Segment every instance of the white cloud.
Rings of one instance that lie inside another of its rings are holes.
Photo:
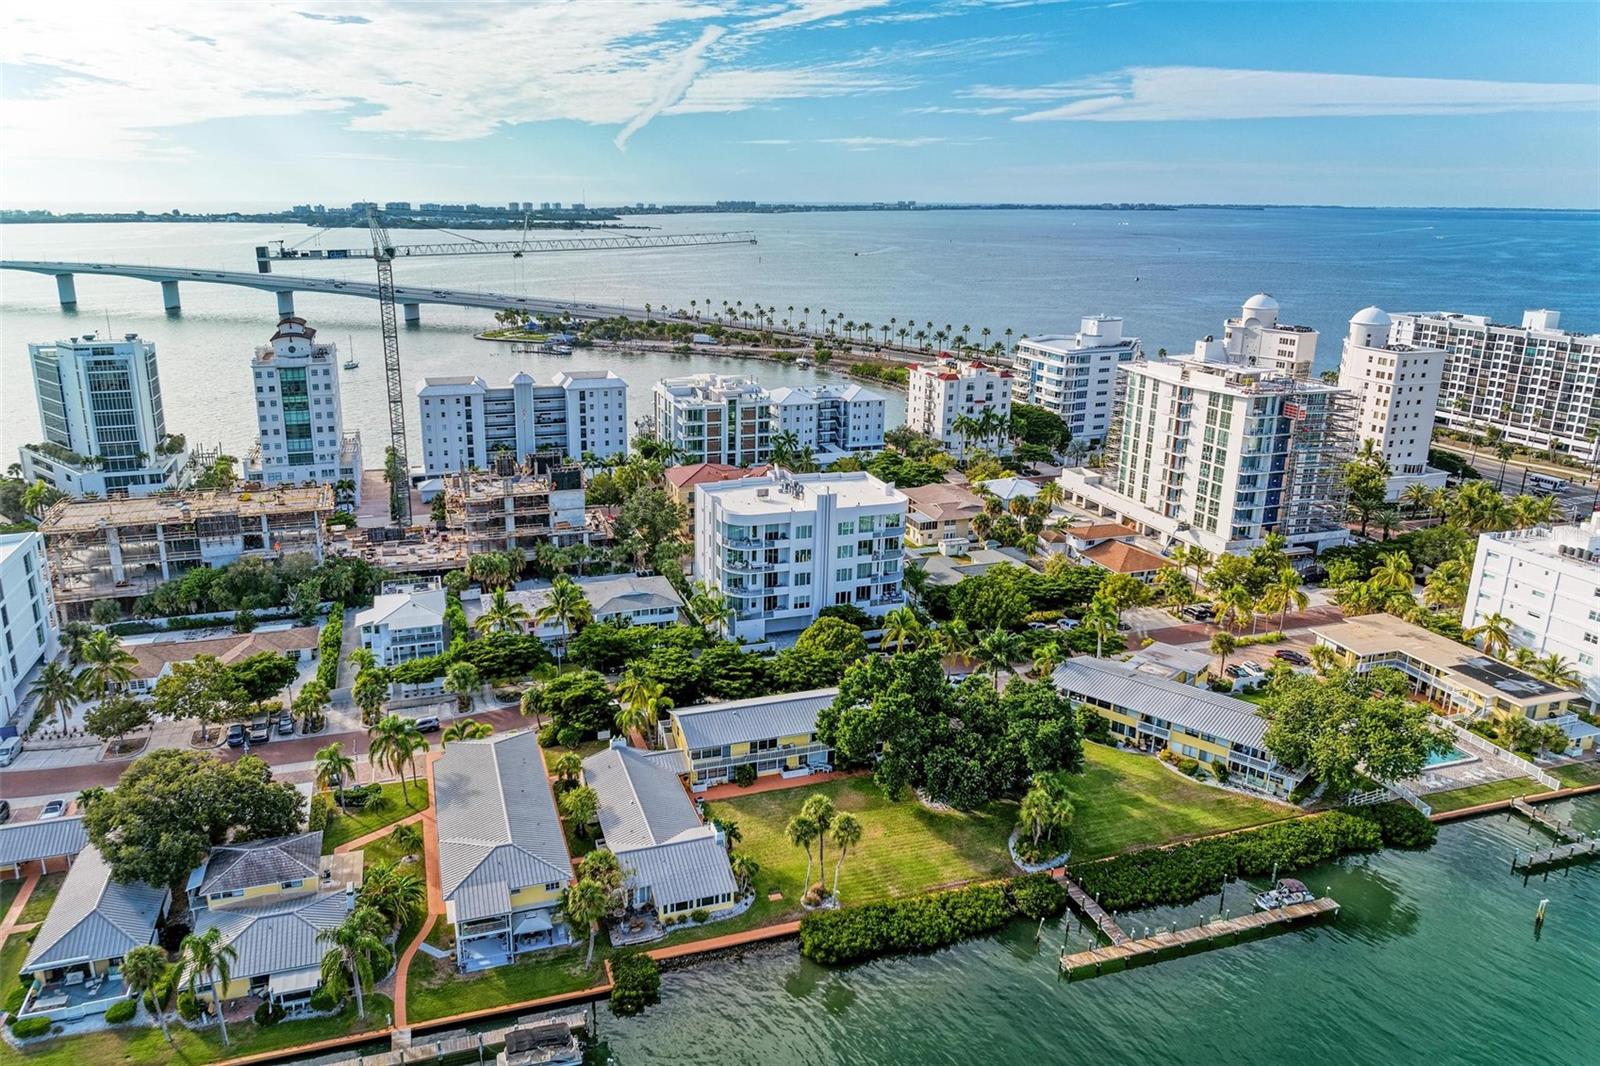
[[[749,24],[743,30],[747,33],[763,33],[834,19],[862,10],[886,6],[889,0],[797,0],[783,10]]]
[[[946,143],[947,139],[942,137],[925,137],[901,138],[874,136],[855,136],[849,137],[820,139],[818,143],[841,145],[853,149],[871,149],[881,147],[916,148],[935,144]]]
[[[624,150],[628,140],[651,120],[667,108],[681,101],[705,65],[705,51],[727,31],[722,26],[708,26],[703,30],[699,39],[683,53],[678,63],[647,106],[630,120],[617,135],[614,142],[618,150]]]
[[[928,106],[905,108],[905,114],[948,114],[982,116],[990,116],[1011,113],[1022,109],[1016,106],[960,107]]]
[[[1058,85],[1016,90],[979,85],[968,94],[985,99],[1070,100],[1059,106],[1016,116],[1012,121],[1169,121],[1358,116],[1443,115],[1600,110],[1600,86],[1576,84],[1510,82],[1186,67],[1134,68],[1112,78],[1096,78],[1094,83]]]

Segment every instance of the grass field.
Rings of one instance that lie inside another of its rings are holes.
[[[0,1004],[6,999],[20,982],[19,969],[27,957],[30,946],[26,938],[26,934],[12,934],[0,948]]]
[[[407,1016],[411,1023],[589,988],[605,982],[603,941],[597,941],[592,969],[583,967],[586,943],[528,956],[524,961],[471,975],[458,975],[452,959],[436,960],[419,951],[414,957],[408,973]],[[429,942],[439,933],[435,928]]]
[[[1595,784],[1600,784],[1600,763],[1589,763],[1587,764],[1571,764],[1552,768],[1550,772],[1566,787],[1576,787]]]
[[[67,875],[62,872],[48,874],[41,878],[23,908],[19,921],[24,923],[41,922],[45,919]]]
[[[0,917],[4,916],[9,910],[23,882],[19,879],[8,879],[0,881]]]
[[[386,996],[368,995],[366,1022],[357,1021],[353,1001],[342,1013],[329,1017],[286,1022],[262,1029],[249,1022],[230,1025],[231,1046],[224,1046],[216,1026],[195,1033],[177,1022],[170,1026],[176,1044],[168,1045],[158,1027],[138,1027],[88,1033],[49,1041],[18,1051],[8,1048],[6,1062],[45,1066],[111,1066],[115,1064],[200,1064],[243,1055],[259,1053],[384,1027],[391,1012],[391,1003]]]
[[[1517,777],[1423,795],[1423,800],[1437,813],[1452,811],[1520,796],[1548,791],[1545,787],[1529,778]]]
[[[331,853],[337,846],[376,831],[427,808],[427,780],[407,784],[406,789],[409,793],[409,804],[398,781],[382,785],[383,794],[389,801],[382,810],[375,811],[370,809],[348,813],[338,813],[337,806],[330,815],[324,832],[323,843],[324,853]]]
[[[1138,847],[1162,844],[1182,838],[1253,826],[1299,816],[1296,809],[1198,784],[1166,768],[1154,758],[1091,743],[1085,745],[1086,772],[1068,778],[1067,786],[1075,811],[1071,832],[1074,862],[1097,858]]]

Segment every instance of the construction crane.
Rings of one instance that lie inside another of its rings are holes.
[[[730,232],[635,236],[627,235],[592,238],[528,238],[526,227],[520,240],[509,241],[481,241],[469,239],[453,242],[396,246],[391,240],[376,208],[368,204],[366,216],[372,248],[303,249],[278,240],[257,248],[258,273],[270,273],[273,260],[328,260],[371,259],[376,263],[390,429],[390,449],[385,458],[385,471],[394,475],[390,478],[391,518],[402,529],[410,524],[411,511],[408,460],[392,262],[397,257],[508,254],[517,259],[526,254],[571,251],[626,251],[757,243],[749,232]]]

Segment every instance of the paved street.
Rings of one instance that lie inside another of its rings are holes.
[[[1148,631],[1146,635],[1157,641],[1179,645],[1209,642],[1211,635],[1218,631],[1219,627],[1206,623],[1187,623]],[[1342,612],[1335,606],[1330,604],[1309,609],[1303,612],[1292,612],[1288,615],[1284,628],[1288,631],[1335,623],[1343,620]],[[1263,615],[1259,617],[1257,632],[1266,632],[1277,627],[1277,617]]]

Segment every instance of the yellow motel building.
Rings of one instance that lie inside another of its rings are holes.
[[[816,738],[816,716],[837,697],[837,687],[672,709],[663,730],[664,745],[684,751],[690,785],[695,790],[732,780],[737,766],[753,765],[759,777],[778,773],[793,776],[831,769],[831,749]]]
[[[573,942],[570,930],[558,911],[564,890],[574,878],[571,858],[535,732],[519,731],[481,740],[452,742],[434,763],[439,875],[448,921],[456,928],[456,966],[466,973],[514,962],[521,955]]]
[[[1228,767],[1229,783],[1277,796],[1288,795],[1305,775],[1277,763],[1264,746],[1267,723],[1248,702],[1149,673],[1127,663],[1081,656],[1060,664],[1052,677],[1057,688],[1075,703],[1090,707],[1108,721],[1111,733],[1131,747],[1154,754],[1166,749],[1210,765]]]

